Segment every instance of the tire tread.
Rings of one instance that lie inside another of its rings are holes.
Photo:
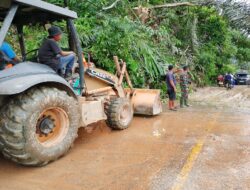
[[[24,135],[24,128],[23,123],[25,120],[28,112],[33,111],[28,107],[31,107],[34,102],[47,98],[51,98],[52,96],[61,97],[68,96],[69,100],[74,106],[78,106],[77,102],[74,98],[67,95],[66,92],[59,90],[55,88],[37,87],[15,97],[4,107],[0,113],[0,118],[5,118],[0,120],[0,149],[5,157],[13,161],[23,165],[38,166],[46,165],[48,163],[57,159],[63,155],[56,157],[52,160],[39,160],[39,158],[33,157],[31,153],[25,149],[26,141]],[[80,115],[75,114],[77,115],[73,118],[77,121],[73,121],[75,125],[79,124]],[[75,139],[77,136],[77,131],[72,138]]]

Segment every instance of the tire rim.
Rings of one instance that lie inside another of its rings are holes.
[[[53,107],[45,110],[41,113],[38,120],[37,119],[36,132],[37,138],[38,140],[43,146],[50,147],[55,145],[62,141],[65,137],[69,129],[69,119],[67,113],[61,108],[57,107]]]
[[[124,104],[126,105],[123,105],[120,111],[119,118],[120,123],[125,126],[128,125],[131,119],[131,106],[128,104]]]

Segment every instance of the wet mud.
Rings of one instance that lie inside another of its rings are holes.
[[[249,99],[250,88],[242,87],[234,89],[234,94],[229,96],[233,91],[228,92],[222,88],[211,88],[198,90],[191,97],[193,107],[180,109],[176,112],[165,110],[161,115],[154,117],[135,117],[129,129],[121,131],[110,130],[103,121],[84,129],[80,129],[73,148],[62,158],[44,167],[25,167],[14,164],[0,156],[0,189],[7,190],[52,190],[57,189],[64,190],[129,189],[154,189],[176,189],[195,190],[206,189],[210,190],[229,189],[245,190],[250,189],[250,109]],[[231,99],[239,93],[246,97],[244,100],[235,98],[233,102],[218,98],[219,93],[227,96]],[[210,102],[216,99],[215,103]]]

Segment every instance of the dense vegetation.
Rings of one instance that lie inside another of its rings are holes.
[[[217,75],[226,72],[233,72],[240,68],[245,69],[250,69],[248,64],[250,61],[250,40],[238,30],[231,28],[227,19],[220,16],[213,6],[180,6],[169,8],[147,8],[168,3],[177,2],[172,0],[127,0],[117,1],[117,4],[111,8],[107,8],[116,0],[97,0],[93,1],[89,0],[68,0],[69,7],[78,13],[79,19],[74,22],[79,33],[84,53],[91,52],[97,65],[114,73],[113,55],[117,55],[127,62],[131,77],[135,86],[140,87],[155,87],[164,89],[164,76],[166,68],[170,63],[179,67],[185,65],[189,65],[193,79],[198,86],[214,83]],[[32,36],[35,32],[26,28],[26,37],[28,37],[28,49],[33,49],[39,45],[46,33],[42,33],[37,29],[36,34]],[[64,5],[64,0],[47,0],[50,2],[62,6]]]

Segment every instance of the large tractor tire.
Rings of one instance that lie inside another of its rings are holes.
[[[5,157],[15,162],[23,165],[38,166],[46,165],[50,162],[55,160],[64,155],[72,145],[77,135],[78,128],[80,123],[80,110],[77,101],[66,93],[55,88],[50,88],[43,87],[39,88],[35,88],[30,90],[25,93],[18,95],[9,102],[2,110],[0,114],[0,143],[3,148],[2,152]]]
[[[118,98],[111,100],[106,112],[107,114],[107,125],[112,128],[115,129],[122,130],[128,128],[133,118],[133,110],[132,106],[130,102],[127,98]]]

